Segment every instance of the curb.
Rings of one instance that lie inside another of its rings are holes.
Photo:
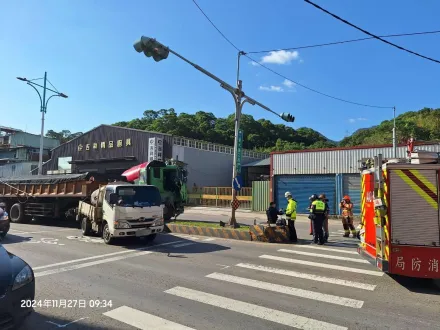
[[[182,225],[169,223],[165,225],[165,232],[178,233],[190,235],[196,235],[229,239],[270,243],[289,243],[289,233],[287,228],[277,227],[269,227],[262,225],[252,225],[249,227],[249,231],[239,230],[227,228],[218,228]]]
[[[228,239],[234,239],[239,240],[252,241],[252,238],[250,232],[240,230],[225,228],[218,228],[206,227],[192,226],[171,224],[167,224],[165,227],[165,231],[175,233],[179,233],[191,235],[198,235],[203,236],[216,237]]]

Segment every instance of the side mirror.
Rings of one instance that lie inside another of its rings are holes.
[[[118,195],[115,193],[111,193],[109,197],[110,201],[109,201],[111,205],[113,205],[117,204],[118,200]]]

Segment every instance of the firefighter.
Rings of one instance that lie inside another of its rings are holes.
[[[340,203],[340,207],[342,211],[342,221],[344,230],[344,234],[343,237],[349,237],[351,231],[353,238],[357,238],[356,230],[353,224],[353,204],[351,201],[350,197],[346,195]]]
[[[294,200],[291,193],[286,191],[285,196],[286,200],[287,198],[287,207],[285,212],[289,230],[290,237],[290,241],[293,243],[297,243],[297,235],[295,227],[296,214],[297,210],[297,204],[296,200]]]
[[[324,237],[324,241],[327,242],[329,237],[329,229],[328,225],[329,217],[329,212],[328,199],[327,199],[325,194],[321,194],[320,196],[319,194],[319,200],[323,201],[326,204],[327,208],[327,212],[326,212],[324,221],[323,225]]]
[[[315,195],[311,197],[315,200],[312,202],[310,218],[313,220],[314,238],[313,242],[316,244],[322,245],[325,243],[323,231],[323,226],[326,216],[328,212],[328,205],[317,197],[319,197]]]

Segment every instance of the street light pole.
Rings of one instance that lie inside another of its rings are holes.
[[[295,119],[290,113],[283,113],[279,114],[257,101],[247,96],[242,90],[242,83],[239,79],[240,61],[240,56],[246,54],[243,52],[238,52],[237,79],[237,87],[235,88],[216,76],[194,63],[152,38],[142,36],[140,40],[136,41],[133,46],[135,50],[139,53],[143,52],[148,57],[152,57],[157,62],[167,58],[169,53],[173,54],[189,64],[198,70],[219,83],[221,87],[230,92],[234,99],[235,107],[235,121],[234,144],[233,175],[233,179],[235,179],[237,175],[238,143],[241,113],[243,105],[247,102],[253,105],[257,105],[262,108],[289,122],[293,122]],[[229,220],[229,225],[236,227],[235,208],[231,205],[231,218]],[[232,188],[232,199],[231,204],[234,203],[236,196],[236,191]]]
[[[43,153],[44,151],[44,128],[45,114],[47,110],[47,105],[50,99],[55,96],[66,98],[69,98],[66,94],[53,90],[47,87],[47,72],[45,72],[44,77],[44,82],[42,86],[30,80],[21,77],[17,77],[18,80],[25,82],[36,91],[39,97],[40,101],[40,110],[42,114],[41,121],[41,132],[40,139],[39,158],[38,171],[38,175],[42,174]],[[46,91],[48,90],[54,93],[46,100]],[[43,98],[41,95],[36,86],[43,88]]]

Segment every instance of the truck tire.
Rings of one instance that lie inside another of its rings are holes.
[[[22,223],[25,221],[25,217],[23,205],[19,203],[16,203],[11,207],[9,215],[11,222],[16,223]]]
[[[150,243],[154,241],[157,235],[158,234],[152,234],[148,236],[146,236],[144,237],[145,241],[147,242],[145,243]]]
[[[102,233],[102,237],[104,241],[104,243],[109,245],[113,243],[114,239],[111,235],[109,228],[109,226],[106,222],[105,224]]]
[[[81,224],[81,228],[83,236],[89,236],[91,233],[91,228],[92,226],[90,221],[85,217],[82,220]]]

